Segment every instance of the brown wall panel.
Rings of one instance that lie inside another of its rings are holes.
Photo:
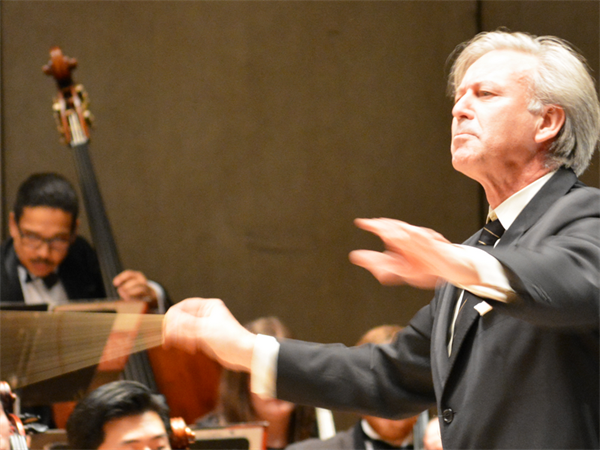
[[[436,229],[454,241],[462,241],[479,227],[479,186],[451,170],[449,153],[450,102],[445,98],[445,61],[454,46],[476,34],[476,1],[318,2],[213,2],[97,1],[75,2],[7,1],[2,2],[3,167],[6,202],[12,203],[18,184],[33,171],[58,171],[76,181],[74,163],[69,150],[58,143],[50,108],[55,85],[40,72],[53,44],[81,62],[74,75],[89,91],[96,120],[91,147],[97,174],[124,263],[163,283],[176,300],[191,296],[222,297],[243,322],[268,313],[280,316],[303,339],[352,343],[367,329],[384,322],[405,323],[432,294],[409,288],[382,288],[368,273],[349,264],[346,254],[354,248],[381,248],[378,241],[352,226],[354,217],[391,216]],[[596,2],[484,2],[482,3],[486,30],[505,24],[512,28],[561,35],[574,41],[598,67],[598,18]],[[83,234],[89,234],[84,219]]]
[[[347,253],[357,247],[379,247],[379,242],[352,226],[354,217],[391,216],[438,229],[458,241],[477,227],[477,185],[451,170],[448,148],[450,102],[445,97],[444,60],[455,45],[475,33],[471,19],[475,5],[466,2],[9,2],[4,4],[3,25],[5,73],[3,81],[6,121],[5,143],[7,195],[11,203],[18,183],[32,171],[55,170],[77,179],[69,150],[58,145],[50,110],[53,82],[40,73],[50,45],[60,45],[65,53],[81,61],[74,76],[88,88],[97,121],[91,146],[97,173],[124,263],[164,283],[176,300],[193,295],[222,297],[243,321],[265,314],[280,315],[302,338],[353,343],[366,328],[388,321],[405,323],[432,294],[407,288],[381,288],[369,274],[348,264]]]

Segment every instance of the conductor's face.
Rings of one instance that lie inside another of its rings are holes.
[[[15,218],[14,213],[10,212],[9,221],[10,234],[14,240],[14,249],[22,265],[33,275],[43,277],[54,271],[67,255],[68,249],[74,238],[75,234],[73,227],[73,218],[71,214],[60,209],[41,206],[35,207],[25,207],[18,223]]]
[[[538,144],[535,139],[536,126],[541,116],[527,111],[530,98],[530,78],[535,69],[537,62],[535,58],[526,54],[510,50],[496,50],[483,55],[469,67],[456,90],[455,103],[453,110],[452,137],[451,149],[453,166],[459,171],[483,184],[511,175],[527,166],[534,159],[538,159]]]

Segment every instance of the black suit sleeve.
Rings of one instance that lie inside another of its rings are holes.
[[[430,342],[433,319],[429,305],[419,311],[406,328],[398,334],[394,342],[387,345],[366,345],[348,348],[342,345],[314,344],[291,340],[281,340],[277,369],[277,397],[293,402],[341,410],[350,410],[364,414],[396,418],[402,418],[415,415],[435,404],[430,358]]]

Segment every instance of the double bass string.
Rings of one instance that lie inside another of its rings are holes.
[[[1,322],[4,347],[1,355],[2,367],[2,377],[11,381],[15,387],[46,378],[57,372],[67,371],[80,365],[85,366],[92,355],[99,352],[98,344],[102,339],[102,335],[97,332],[106,326],[101,327],[98,320],[82,330],[77,330],[79,323],[67,320],[62,317],[52,315],[19,313],[20,314],[2,313]]]
[[[16,388],[47,379],[86,367],[117,360],[130,354],[160,345],[162,341],[162,315],[154,314],[140,314],[56,311],[52,312],[0,311],[0,379],[6,380]]]
[[[119,298],[118,293],[112,282],[113,278],[123,270],[103,202],[99,189],[88,148],[87,138],[76,144],[74,140],[72,144],[80,184],[92,234],[97,252],[102,274],[105,291],[109,298]],[[83,133],[78,122],[74,121],[79,134]]]
[[[132,351],[148,348],[160,344],[161,316],[142,316],[127,314],[66,312],[44,313],[12,312],[2,312],[2,335],[1,372],[4,379],[17,379],[19,383],[12,383],[16,386],[28,384],[101,362],[111,331],[110,351],[104,360],[126,356]],[[135,333],[135,325],[139,325],[141,332]]]

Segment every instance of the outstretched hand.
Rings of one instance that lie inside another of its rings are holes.
[[[386,248],[385,252],[380,252],[365,250],[358,250],[351,252],[349,257],[351,262],[368,270],[383,284],[390,285],[407,284],[421,288],[434,288],[440,279],[457,281],[465,285],[476,283],[479,279],[475,268],[470,266],[463,261],[460,249],[434,230],[414,226],[398,220],[381,218],[377,219],[356,219],[355,224],[360,228],[373,233],[381,238]]]
[[[438,280],[438,277],[427,272],[418,270],[416,264],[412,264],[404,257],[396,253],[389,251],[380,252],[368,250],[355,250],[350,253],[349,258],[352,263],[370,271],[381,284],[386,285],[398,285],[407,284],[424,289],[435,288]]]
[[[202,351],[229,369],[249,371],[251,366],[252,357],[256,335],[250,332],[239,323],[220,299],[209,299],[193,298],[184,300],[171,307],[166,313],[163,324],[163,339],[165,347],[176,347],[191,353]]]

